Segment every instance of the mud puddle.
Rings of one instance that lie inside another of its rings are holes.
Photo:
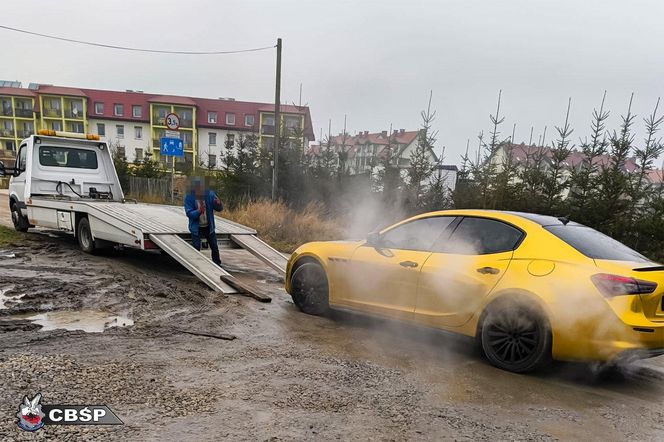
[[[6,288],[0,289],[0,310],[9,308],[7,304],[10,303],[19,302],[23,294],[19,295],[11,296],[7,294],[12,291],[15,287],[8,287]]]
[[[134,321],[125,314],[117,315],[106,312],[94,310],[81,310],[77,311],[65,310],[33,314],[35,313],[13,315],[6,318],[12,320],[28,321],[41,327],[39,331],[64,330],[79,330],[90,333],[100,333],[109,328],[116,327],[128,327],[134,325]]]

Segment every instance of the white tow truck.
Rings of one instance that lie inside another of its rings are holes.
[[[41,130],[21,142],[14,167],[7,167],[0,162],[0,176],[10,175],[9,202],[13,224],[16,229],[24,232],[33,227],[37,226],[74,233],[83,252],[92,253],[99,249],[119,245],[146,250],[161,249],[173,257],[214,290],[225,293],[235,293],[238,287],[227,284],[230,275],[189,244],[188,220],[182,207],[165,205],[139,203],[125,198],[107,144],[96,135]],[[286,258],[257,237],[254,230],[222,218],[216,218],[216,230],[221,248],[244,248],[280,273],[285,274]]]

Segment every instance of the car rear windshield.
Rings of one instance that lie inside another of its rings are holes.
[[[97,169],[98,165],[97,156],[95,151],[65,147],[41,146],[39,149],[39,163],[43,166],[79,168],[84,169]]]
[[[649,262],[649,260],[642,255],[608,236],[588,227],[580,225],[571,226],[569,225],[554,225],[552,226],[545,226],[544,228],[586,256],[593,259],[612,260],[643,262]]]

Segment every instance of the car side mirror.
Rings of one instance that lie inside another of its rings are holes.
[[[366,241],[367,245],[374,247],[380,247],[382,243],[382,241],[381,236],[379,232],[372,232],[368,233]]]

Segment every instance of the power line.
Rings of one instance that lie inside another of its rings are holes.
[[[270,46],[237,50],[215,51],[180,51],[164,50],[140,48],[127,47],[79,40],[39,33],[37,32],[0,25],[0,28],[12,31],[51,39],[74,43],[92,46],[121,50],[140,52],[185,55],[219,55],[240,53],[261,51],[276,48],[275,44]]]

